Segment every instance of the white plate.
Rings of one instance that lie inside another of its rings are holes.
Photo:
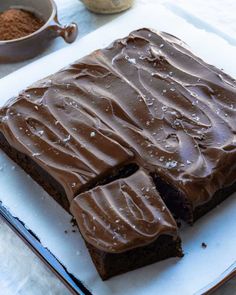
[[[187,295],[193,294],[214,280],[228,268],[236,259],[235,247],[236,243],[236,236],[235,232],[236,224],[236,194],[203,218],[192,227],[181,228],[181,234],[185,256],[181,259],[171,259],[116,277],[105,282],[101,281],[90,259],[82,239],[78,233],[71,232],[70,216],[18,167],[0,151],[0,199],[9,209],[12,214],[18,217],[33,231],[37,234],[42,243],[46,247],[65,265],[68,270],[81,280],[95,295],[118,294],[140,295],[175,294]],[[2,104],[9,98],[33,82],[47,75],[52,73],[71,62],[100,47],[107,45],[115,39],[124,36],[134,29],[146,26],[165,31],[178,36],[188,43],[195,53],[210,63],[224,69],[228,73],[235,77],[236,71],[235,47],[228,44],[226,40],[213,33],[198,28],[161,5],[154,5],[140,9],[134,9],[124,14],[119,18],[85,37],[69,47],[52,54],[0,80],[0,103]],[[206,250],[201,247],[202,241],[207,244]],[[64,230],[68,230],[68,234],[64,234]]]

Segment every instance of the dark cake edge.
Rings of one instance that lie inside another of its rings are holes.
[[[13,147],[9,143],[1,131],[0,133],[0,148],[5,152],[7,156],[11,159],[17,164],[38,184],[58,203],[68,212],[70,213],[70,203],[68,199],[65,191],[63,187],[53,177],[31,158]],[[123,174],[122,178],[128,176],[132,174],[138,170],[139,166],[131,160],[126,162],[119,165],[108,170],[105,176],[103,175],[95,179],[87,185],[82,187],[74,196],[72,199],[76,197],[77,195],[98,185],[103,185],[116,179],[120,177],[120,174]]]
[[[106,280],[114,276],[128,272],[154,263],[169,258],[179,257],[183,257],[183,254],[181,246],[181,241],[179,237],[175,238],[169,235],[165,235],[161,235],[153,242],[144,246],[138,247],[124,252],[118,253],[111,253],[105,252],[97,248],[85,241],[86,245],[88,249],[93,262],[102,280]]]
[[[175,188],[171,185],[161,179],[156,172],[150,173],[150,174],[161,197],[168,208],[175,218],[175,219],[179,219],[183,220],[189,224],[189,225],[193,225],[195,221],[196,221],[203,216],[219,205],[232,194],[236,191],[236,182],[229,186],[223,188],[215,192],[211,199],[204,203],[194,208],[191,203],[187,200],[182,192]]]

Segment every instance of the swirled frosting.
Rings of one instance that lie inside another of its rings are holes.
[[[4,110],[2,110],[3,115],[2,119],[1,130],[10,144],[23,153],[30,156],[36,163],[42,167],[62,185],[67,195],[69,202],[81,190],[103,176],[115,167],[123,165],[132,158],[132,152],[118,143],[116,139],[116,134],[89,110],[84,107],[78,106],[73,98],[63,93],[63,86],[47,87],[45,84],[43,88],[31,88],[21,94],[17,100],[11,101],[9,106]],[[58,88],[59,87],[61,91],[59,95]]]
[[[76,197],[71,204],[71,210],[76,219],[81,232],[86,241],[102,251],[119,253],[125,251],[148,244],[155,240],[161,235],[172,235],[175,239],[177,236],[177,228],[176,223],[157,192],[155,186],[149,176],[144,171],[139,171],[129,177],[124,179],[120,179],[103,186],[99,186]]]
[[[216,68],[207,64],[189,51],[180,40],[166,33],[157,33],[144,28],[130,34],[127,38],[119,40],[106,49],[99,50],[71,68],[71,76],[76,78],[76,82],[86,94],[90,90],[89,97],[93,99],[98,98],[96,108],[98,116],[102,117],[105,122],[120,134],[124,140],[134,151],[141,166],[156,172],[165,181],[184,194],[193,208],[206,202],[220,189],[228,186],[236,181],[236,81]],[[107,113],[103,112],[101,105],[107,106]],[[82,69],[83,75],[76,73],[76,69]],[[83,69],[86,63],[86,75]]]
[[[147,28],[132,32],[128,37],[117,41],[107,48],[94,52],[48,78],[40,81],[21,93],[19,97],[7,103],[1,111],[1,131],[12,146],[27,154],[55,178],[65,189],[70,199],[94,178],[103,176],[112,168],[129,160],[134,156],[139,165],[151,172],[155,172],[166,182],[182,192],[193,208],[208,201],[218,190],[235,182],[236,178],[236,84],[235,80],[192,54],[180,40],[166,33],[157,33]]]

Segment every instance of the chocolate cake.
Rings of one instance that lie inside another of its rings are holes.
[[[147,29],[141,29],[131,33],[128,37],[116,41],[108,47],[94,52],[55,74],[36,83],[8,102],[0,111],[0,145],[11,158],[15,161],[40,184],[67,210],[71,208],[79,208],[84,197],[101,189],[101,197],[109,184],[118,185],[122,179],[129,178],[140,169],[151,176],[163,200],[174,216],[179,217],[191,224],[198,218],[214,207],[236,190],[236,81],[218,69],[206,63],[189,51],[184,43],[175,37],[166,33],[160,33]],[[85,237],[94,260],[104,278],[160,259],[155,256],[129,266],[110,269],[110,264],[120,253],[101,254],[106,249],[100,249]],[[166,240],[161,236],[144,246],[137,245],[121,254],[132,252],[134,256],[145,247],[159,247],[163,242],[159,242],[159,238]],[[77,219],[80,225],[80,217],[75,213]],[[161,257],[167,257],[161,251]],[[104,266],[104,274],[100,269]],[[116,198],[116,193],[111,197]]]
[[[71,207],[71,211],[76,218],[80,231],[86,242],[92,258],[102,278],[106,279],[110,277],[169,257],[178,256],[182,256],[180,241],[177,230],[177,226],[173,218],[159,195],[151,178],[143,171],[140,170],[127,178],[122,178],[103,186],[99,186],[76,197],[72,202]]]

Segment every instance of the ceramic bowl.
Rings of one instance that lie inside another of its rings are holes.
[[[55,2],[52,0],[41,0],[37,1],[33,0],[4,0],[0,2],[0,13],[10,8],[24,9],[31,12],[35,14],[42,19],[45,23],[40,29],[33,33],[27,36],[20,38],[12,40],[0,41],[0,62],[12,62],[19,61],[31,58],[37,55],[50,45],[52,40],[60,36],[68,43],[74,42],[78,34],[78,26],[74,23],[64,26],[59,23],[57,17],[57,8]]]

